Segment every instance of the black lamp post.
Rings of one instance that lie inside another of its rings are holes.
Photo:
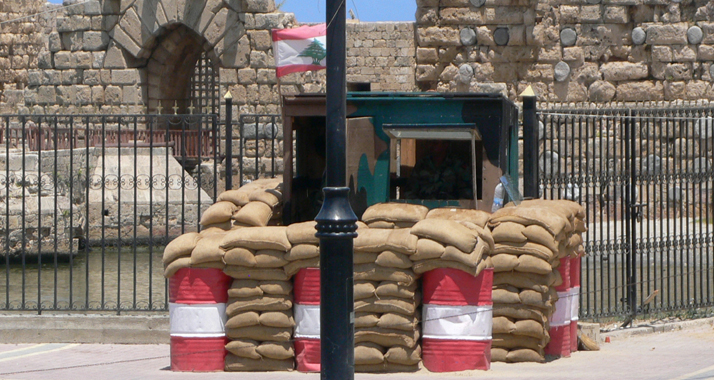
[[[345,143],[346,111],[346,81],[345,62],[346,16],[344,0],[327,0],[326,8],[327,20],[327,31],[326,140],[326,186],[323,190],[324,194],[324,202],[317,218],[317,235],[320,239],[321,296],[321,379],[334,380],[350,380],[354,378],[354,311],[353,288],[353,240],[356,235],[356,216],[352,210],[348,200],[349,188],[345,187],[346,166]]]

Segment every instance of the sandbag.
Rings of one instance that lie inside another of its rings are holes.
[[[237,315],[237,314],[249,311],[258,311],[262,312],[269,311],[279,311],[290,310],[292,307],[292,302],[289,298],[278,296],[268,296],[264,295],[260,297],[244,298],[229,298],[226,309],[226,314],[230,317]]]
[[[507,353],[505,361],[509,363],[532,362],[541,363],[545,362],[545,356],[537,351],[530,349],[524,348],[511,350]]]
[[[410,256],[411,261],[416,261],[434,259],[440,258],[443,254],[445,250],[444,245],[431,239],[422,238],[418,239],[416,253]]]
[[[458,262],[439,259],[434,259],[430,260],[420,261],[414,263],[413,268],[414,273],[419,275],[438,268],[449,268],[461,270],[474,276],[478,276],[478,267],[474,268],[460,263]]]
[[[374,264],[376,261],[379,255],[379,253],[373,252],[355,252],[353,255],[353,264]]]
[[[513,320],[503,316],[497,316],[492,318],[492,328],[494,334],[508,334],[513,333],[516,329],[516,325]]]
[[[287,311],[274,311],[262,312],[259,317],[260,324],[264,326],[270,327],[291,328],[295,326],[295,323],[292,315],[292,311],[291,310]]]
[[[258,297],[264,294],[263,290],[258,286],[258,281],[252,280],[234,280],[231,286],[228,290],[228,296],[234,298],[239,298]]]
[[[375,313],[371,313],[355,312],[355,329],[374,327],[379,323],[379,314]]]
[[[300,270],[304,268],[320,268],[320,257],[314,257],[309,259],[291,261],[283,267],[283,269],[287,277],[291,277],[297,273]]]
[[[354,301],[354,308],[355,312],[376,313],[395,313],[405,315],[412,315],[416,312],[417,303],[414,301],[406,301],[402,299],[394,298],[387,298],[381,299],[375,297]]]
[[[507,355],[509,351],[503,348],[492,347],[491,350],[491,362],[505,362],[506,360]]]
[[[166,265],[181,257],[185,257],[190,256],[197,243],[202,237],[198,232],[189,232],[176,238],[165,246],[162,261],[164,265]]]
[[[232,248],[226,251],[223,256],[223,260],[226,265],[233,266],[237,266],[250,268],[251,267],[255,267],[257,263],[255,259],[255,252],[249,249],[238,247]]]
[[[273,227],[264,227],[242,228],[231,231],[227,233],[222,242],[221,247],[227,250],[236,247],[248,248],[256,250],[267,249],[280,250],[286,252],[292,247],[287,238],[285,231],[286,227],[275,226]]]
[[[172,277],[177,271],[181,269],[190,267],[191,257],[183,257],[174,260],[165,266],[164,275],[167,279],[168,278]]]
[[[493,318],[501,316],[516,320],[520,320],[531,319],[545,324],[547,322],[547,318],[543,311],[532,307],[520,304],[498,304],[494,303],[493,308]]]
[[[384,358],[387,362],[397,364],[412,366],[413,365],[417,365],[421,360],[421,347],[418,345],[412,348],[401,346],[396,346],[390,347],[384,355]]]
[[[366,281],[355,281],[353,289],[354,291],[354,300],[357,300],[372,297],[375,295],[375,286],[376,282]]]
[[[515,287],[506,285],[499,285],[494,287],[492,293],[493,304],[519,304],[521,303],[519,290]]]
[[[273,215],[273,209],[265,203],[254,201],[255,202],[250,202],[244,206],[233,215],[232,219],[237,223],[248,226],[255,226],[262,227],[267,225]]]
[[[206,209],[203,213],[200,220],[199,225],[204,226],[214,224],[223,223],[231,220],[232,216],[239,208],[233,202],[227,201],[220,201],[215,203]]]
[[[225,361],[225,371],[292,371],[294,368],[295,362],[293,358],[282,360],[271,359],[264,357],[262,359],[258,360],[242,357],[227,353]]]
[[[454,261],[460,263],[469,267],[476,267],[481,260],[486,249],[486,245],[483,241],[479,241],[473,251],[468,253],[458,250],[458,248],[451,246],[447,246],[444,253],[440,259],[445,260]]]
[[[545,246],[538,244],[529,242],[523,243],[518,243],[504,242],[495,244],[493,252],[493,255],[503,253],[517,255],[528,254],[537,257],[546,261],[552,261],[558,253],[552,251]]]
[[[354,264],[354,280],[388,281],[394,281],[406,285],[410,285],[415,281],[416,277],[412,271],[403,269],[393,268],[386,268],[373,264]]]
[[[407,255],[411,255],[416,252],[418,239],[415,235],[411,234],[409,229],[395,229],[390,232],[388,238],[386,245],[386,250],[389,250]]]
[[[392,297],[401,298],[411,300],[415,300],[415,292],[417,288],[417,283],[415,282],[409,285],[402,285],[396,282],[388,281],[382,281],[375,288],[374,292],[379,298]]]
[[[256,352],[265,358],[280,360],[291,360],[295,357],[295,353],[293,347],[292,342],[263,342],[256,348]]]
[[[407,269],[412,267],[412,262],[407,255],[402,254],[397,252],[389,251],[384,251],[379,254],[375,262],[378,266],[379,265],[383,267]]]
[[[237,206],[243,206],[249,203],[248,192],[240,189],[234,190],[227,190],[217,196],[217,201],[227,201],[231,202]]]
[[[374,364],[378,364],[384,362],[384,355],[385,349],[382,347],[376,344],[368,342],[363,342],[355,345],[354,352],[354,365]]]
[[[445,245],[452,245],[464,252],[471,252],[475,247],[477,240],[477,234],[473,231],[457,222],[448,220],[426,219],[419,222],[411,229],[411,233],[422,238],[428,238],[439,242]]]
[[[387,329],[391,329],[409,331],[416,329],[418,325],[418,321],[414,315],[408,316],[402,314],[390,313],[384,313],[380,318],[377,327]]]
[[[492,227],[492,230],[501,223],[508,222],[513,222],[525,225],[537,224],[543,227],[547,230],[558,240],[562,240],[564,234],[571,232],[573,227],[566,218],[553,212],[552,205],[544,207],[520,207],[507,205],[492,214],[488,224]]]
[[[552,301],[549,299],[548,294],[541,293],[530,289],[525,289],[520,292],[519,297],[522,304],[531,306],[547,310],[551,309],[557,299]]]
[[[355,331],[355,343],[368,342],[372,342],[384,347],[400,346],[404,346],[412,348],[416,346],[419,338],[419,332],[415,329],[411,331],[407,331],[386,329],[382,329],[378,327],[374,327],[372,328],[366,328]]]
[[[425,218],[428,212],[428,208],[422,205],[409,204],[403,203],[380,203],[371,206],[366,209],[362,216],[362,221],[368,224],[375,221],[404,222],[413,222],[415,223]]]
[[[362,230],[358,230],[358,235],[354,241],[354,252],[381,252],[387,249],[387,244],[390,234],[394,230],[376,229],[367,228]]]
[[[481,227],[485,227],[490,219],[490,214],[484,211],[469,209],[451,208],[447,207],[445,208],[438,208],[430,210],[426,217],[428,219],[442,219],[458,221],[466,221],[471,222]]]
[[[518,336],[510,334],[493,334],[492,347],[496,347],[509,349],[528,348],[539,351],[543,349],[547,343],[542,340],[525,336]]]
[[[549,335],[543,324],[537,321],[529,319],[522,320],[515,321],[516,330],[512,332],[515,335],[530,336],[539,339],[545,340],[549,340]]]
[[[548,292],[550,286],[555,286],[556,276],[562,283],[562,279],[557,271],[555,271],[545,275],[540,275],[531,273],[515,272],[504,272],[494,273],[494,286],[501,285],[512,285],[520,289],[529,289],[544,293]]]
[[[558,242],[552,234],[542,226],[536,224],[527,226],[523,229],[522,233],[529,241],[533,243],[540,244],[549,248],[553,252],[558,252]]]
[[[369,228],[386,229],[399,229],[410,228],[417,222],[400,222],[378,221],[374,221],[367,224]]]
[[[238,266],[228,265],[223,270],[226,275],[235,279],[250,279],[262,281],[286,281],[290,279],[283,269],[262,269],[246,268]]]
[[[208,262],[191,265],[192,268],[208,268],[219,269],[223,270],[225,268],[225,264],[222,262],[218,261],[214,261],[212,262]]]
[[[231,220],[224,221],[226,222],[204,225],[202,225],[200,235],[204,236],[218,232],[219,233],[224,233],[230,230],[234,227]]]
[[[289,263],[290,262],[284,259],[285,251],[272,250],[268,249],[269,250],[259,250],[255,252],[256,268],[279,268]]]
[[[292,224],[288,226],[286,232],[288,240],[290,241],[292,245],[306,244],[319,245],[319,239],[314,235],[317,233],[316,228],[317,221],[306,221],[308,222],[296,223]]]
[[[251,327],[233,328],[226,328],[226,336],[232,339],[248,339],[262,342],[266,341],[279,342],[288,342],[290,341],[292,329],[281,328],[261,326],[249,326]]]
[[[513,270],[519,265],[518,256],[504,253],[491,256],[491,260],[493,264],[494,273],[503,272],[509,272]]]
[[[223,238],[221,234],[216,234],[205,237],[199,240],[191,254],[191,264],[194,265],[210,262],[223,262],[224,251],[220,249],[219,245]]]
[[[300,244],[296,245],[293,245],[288,252],[284,254],[284,259],[288,261],[292,261],[308,259],[318,257],[320,253],[319,246],[311,244]]]
[[[239,357],[243,357],[253,359],[261,359],[262,357],[256,350],[259,344],[257,341],[245,339],[238,339],[227,342],[225,349],[231,354]]]
[[[532,273],[542,275],[546,275],[552,272],[553,268],[550,263],[537,257],[529,255],[522,255],[518,257],[518,266],[514,269],[518,272]]]
[[[293,286],[292,281],[261,281],[259,284],[260,289],[266,294],[273,295],[288,295],[292,294]]]
[[[231,317],[226,321],[225,326],[227,328],[238,328],[252,326],[256,326],[260,324],[259,318],[260,316],[258,312],[252,311],[245,311],[247,312],[242,312]],[[235,354],[240,356],[237,352]]]
[[[282,193],[274,189],[266,189],[264,190],[255,190],[249,194],[249,201],[253,202],[256,201],[262,202],[269,206],[273,208],[279,204],[282,200]]]
[[[493,239],[497,242],[512,242],[521,243],[526,241],[527,237],[522,234],[522,232],[526,227],[521,224],[512,222],[504,222],[495,227],[492,231]]]

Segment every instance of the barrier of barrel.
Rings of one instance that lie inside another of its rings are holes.
[[[558,300],[555,306],[555,311],[551,317],[549,334],[551,339],[545,349],[545,354],[560,357],[569,357],[571,352],[571,320],[570,267],[570,257],[560,259],[560,265],[557,269],[563,279],[563,283],[555,288],[558,295]]]
[[[176,371],[207,372],[224,371],[227,339],[225,333],[227,292],[233,280],[219,269],[205,268],[182,268],[169,281],[169,295],[171,370]]]
[[[294,336],[294,343],[296,358],[297,370],[301,372],[320,372],[321,353],[320,336],[320,270],[317,268],[303,268],[295,275],[293,289],[295,299],[294,308],[294,316],[296,324]]]
[[[492,301],[493,269],[485,269],[476,277],[459,270],[448,268],[440,268],[425,273],[422,278],[423,301],[422,314],[423,335],[422,340],[422,358],[424,366],[432,372],[449,372],[478,369],[486,370],[490,369],[491,355],[493,303]]]
[[[570,268],[571,278],[570,300],[571,304],[571,331],[570,329],[571,337],[571,351],[573,352],[577,351],[578,343],[577,335],[579,316],[579,302],[581,286],[581,259],[580,255],[575,257],[571,258]]]

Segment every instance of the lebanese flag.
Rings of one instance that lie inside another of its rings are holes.
[[[321,70],[326,68],[326,24],[323,23],[318,25],[301,27],[292,29],[275,29],[272,31],[273,49],[276,65],[276,75],[279,77],[292,73],[297,72]]]

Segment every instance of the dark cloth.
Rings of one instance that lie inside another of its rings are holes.
[[[473,199],[473,193],[471,179],[471,172],[469,166],[463,161],[452,154],[448,154],[440,165],[436,164],[432,156],[428,156],[420,160],[415,166],[409,179],[409,188],[405,195],[409,199]]]

